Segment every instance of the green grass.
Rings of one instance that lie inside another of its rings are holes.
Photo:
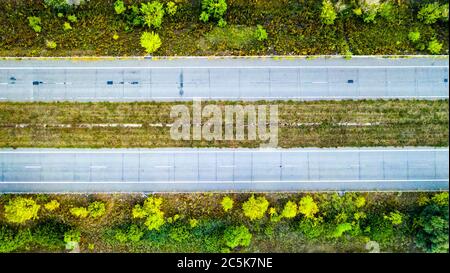
[[[177,0],[178,10],[174,16],[165,16],[161,28],[156,31],[161,37],[162,47],[154,55],[279,55],[345,54],[347,50],[356,55],[387,54],[422,54],[427,53],[426,49],[418,50],[415,45],[409,41],[407,35],[412,29],[421,32],[421,43],[427,44],[431,38],[435,37],[444,44],[441,54],[448,54],[448,30],[446,22],[438,22],[432,25],[425,25],[416,18],[418,8],[417,3],[403,4],[396,9],[395,21],[389,22],[379,16],[373,24],[366,24],[349,10],[340,14],[333,25],[322,25],[319,20],[321,1],[314,0],[293,1],[283,0],[264,0],[258,1],[236,0],[228,0],[228,9],[224,18],[229,26],[224,29],[216,29],[216,23],[204,23],[199,20],[201,0]],[[9,1],[0,1],[0,56],[74,56],[85,55],[118,56],[145,55],[144,49],[139,45],[139,37],[146,29],[142,27],[129,28],[124,17],[114,13],[114,0],[101,0],[91,1],[75,10],[67,12],[77,17],[78,21],[71,24],[72,30],[64,31],[63,25],[67,17],[59,18],[51,9],[46,9],[40,0],[36,1],[17,0],[13,2]],[[262,42],[250,41],[249,30],[260,24],[267,30],[269,40]],[[42,30],[38,35],[28,24],[28,16],[41,17]],[[57,49],[47,49],[46,40],[56,42]],[[124,1],[128,4],[143,2],[139,1]],[[119,36],[118,40],[113,39],[115,33]],[[351,0],[342,1],[349,4]],[[170,0],[160,0],[165,3]]]
[[[169,127],[164,126],[172,123],[175,119],[170,118],[171,103],[140,102],[135,103],[21,103],[1,102],[0,107],[0,147],[112,147],[259,147],[259,141],[176,141],[171,139]],[[425,101],[421,100],[376,100],[368,101],[271,102],[267,104],[277,104],[279,109],[279,147],[290,147],[385,146],[448,146],[449,117],[448,100]],[[107,127],[82,128],[86,124],[130,124],[142,124],[141,128]],[[240,104],[236,102],[207,102],[221,105]],[[153,127],[149,125],[161,123],[164,127]],[[56,127],[56,125],[70,125],[71,128]],[[20,124],[28,124],[24,129],[16,126]],[[360,126],[349,126],[344,123],[355,123]],[[268,103],[262,101],[253,103],[259,105]],[[191,102],[185,103],[188,107],[192,106]]]

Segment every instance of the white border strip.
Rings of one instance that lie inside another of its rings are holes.
[[[417,66],[407,65],[403,66],[399,65],[395,66],[382,66],[372,65],[362,66],[350,65],[346,66],[338,65],[320,65],[298,66],[290,65],[281,66],[277,65],[269,66],[264,66],[104,66],[100,67],[96,66],[65,66],[57,67],[59,66],[47,67],[43,66],[31,67],[0,67],[0,70],[100,70],[123,69],[137,69],[141,70],[144,69],[269,69],[273,68],[276,69],[331,69],[335,68],[340,69],[392,69],[419,68],[449,68],[449,66],[441,65],[431,65]]]

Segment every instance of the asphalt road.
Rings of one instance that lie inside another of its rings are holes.
[[[155,60],[105,60],[101,61],[35,60],[0,60],[0,101],[180,101],[202,98],[206,100],[264,100],[375,99],[380,98],[391,99],[395,98],[442,99],[448,98],[449,63],[447,58],[416,58],[394,59],[370,57],[356,57],[349,60],[338,58],[317,58],[309,60],[298,58],[285,59],[269,58],[226,58],[222,59],[194,58]]]
[[[126,149],[0,149],[1,169],[0,192],[183,192],[218,191],[316,191],[324,190],[345,191],[372,191],[449,190],[449,148],[378,148],[356,149],[345,148],[329,149],[314,149]]]

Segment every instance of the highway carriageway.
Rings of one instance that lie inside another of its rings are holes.
[[[379,58],[354,58],[350,60],[320,58],[312,60],[298,59],[294,60],[256,59],[238,59],[183,59],[154,61],[148,60],[127,60],[84,62],[56,61],[0,61],[0,101],[184,101],[199,98],[206,100],[321,100],[360,99],[447,99],[449,94],[448,59],[424,58],[401,59],[395,60]]]
[[[448,190],[449,174],[449,152],[448,148],[337,148],[321,149],[315,148],[293,149],[200,149],[192,148],[176,149],[0,149],[1,170],[0,175],[0,192],[176,192],[281,191],[387,191]]]

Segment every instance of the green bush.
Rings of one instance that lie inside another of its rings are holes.
[[[297,214],[297,206],[295,202],[289,201],[285,204],[285,205],[283,210],[281,214],[283,218],[294,218]]]
[[[323,224],[323,220],[320,218],[303,218],[299,223],[299,230],[305,237],[309,239],[313,239],[321,237],[325,232],[325,228]]]
[[[448,4],[442,5],[442,6],[437,2],[433,2],[435,3],[428,4],[422,7],[419,11],[417,16],[419,20],[423,21],[426,24],[432,24],[438,21],[439,20],[446,21],[448,20],[449,6]]]
[[[372,5],[368,5],[365,9],[363,15],[363,21],[366,23],[374,23],[375,21],[376,16],[378,13],[378,6],[374,4]]]
[[[75,248],[75,246],[79,243],[81,239],[81,235],[80,231],[73,229],[64,233],[64,241],[66,244],[66,249],[67,249],[71,250]]]
[[[41,19],[39,17],[31,16],[29,18],[28,16],[29,25],[34,31],[38,33],[41,32],[42,29],[40,25],[41,23]]]
[[[96,201],[88,205],[88,207],[89,215],[94,218],[96,218],[100,217],[104,215],[106,211],[106,208],[104,203],[99,201]]]
[[[440,53],[443,46],[443,44],[438,42],[436,39],[433,39],[429,42],[427,50],[432,54],[438,54]]]
[[[229,227],[225,230],[224,235],[224,240],[226,245],[231,248],[235,248],[239,246],[245,247],[249,246],[252,238],[252,235],[248,229],[243,225],[235,227]]]
[[[163,18],[165,13],[163,6],[163,4],[157,1],[153,1],[145,4],[146,3],[141,3],[141,7],[140,10],[142,14],[143,18],[144,24],[151,28],[160,28],[162,23]]]
[[[340,237],[346,232],[352,230],[352,225],[349,223],[342,223],[337,226],[331,235],[331,237],[335,238],[339,238]]]
[[[49,49],[55,49],[57,46],[56,42],[48,40],[46,42],[46,47]]]
[[[51,200],[51,201],[45,204],[44,207],[45,209],[49,211],[53,211],[59,208],[60,207],[60,203],[56,200]]]
[[[385,219],[391,222],[392,225],[396,226],[402,224],[403,220],[403,217],[401,213],[397,211],[395,212],[390,212],[389,215],[385,215],[384,218]]]
[[[221,203],[223,210],[226,212],[232,209],[233,207],[234,201],[230,197],[226,196],[222,199]]]
[[[144,205],[142,207],[138,204],[132,209],[133,218],[146,218],[144,225],[145,224],[149,230],[158,230],[165,223],[164,214],[160,209],[162,202],[162,198],[150,197],[144,201]]]
[[[153,32],[143,32],[140,39],[140,43],[143,48],[145,48],[146,52],[149,54],[150,54],[158,50],[162,44],[159,35]]]
[[[253,194],[247,201],[243,203],[242,207],[244,215],[250,219],[250,220],[254,220],[263,218],[266,211],[267,211],[269,204],[269,202],[262,196],[255,198]]]
[[[121,0],[116,0],[115,4],[114,2],[114,7],[116,14],[121,14],[126,11],[126,8],[123,1]]]
[[[68,0],[44,0],[44,2],[46,6],[51,8],[57,11],[63,11],[67,10],[70,6],[67,1]]]
[[[9,201],[9,203],[4,206],[5,213],[5,217],[8,222],[13,223],[21,224],[26,222],[27,220],[31,220],[38,219],[38,214],[40,207],[34,200],[29,198],[18,197]]]
[[[140,241],[144,234],[144,233],[140,227],[134,224],[133,224],[129,226],[129,228],[125,231],[121,229],[118,229],[114,231],[114,238],[121,243],[124,243],[129,241],[133,242],[137,242]]]
[[[409,40],[414,43],[418,42],[420,39],[420,32],[418,31],[411,31],[410,33],[409,31],[408,38]]]
[[[394,16],[394,12],[395,8],[393,4],[389,1],[382,3],[379,7],[379,15],[388,21],[392,21],[395,19]]]
[[[31,238],[30,233],[28,229],[16,231],[6,226],[0,226],[0,253],[7,253],[12,252],[16,250],[21,249],[28,244],[31,240]]]
[[[200,20],[204,22],[208,22],[211,18],[218,21],[222,19],[227,9],[227,5],[226,0],[202,0],[202,12],[200,16]],[[222,25],[223,27],[223,23],[221,23]]]
[[[419,216],[418,223],[418,231],[416,237],[416,245],[424,251],[432,253],[447,253],[449,250],[449,210],[448,206],[439,206],[435,204],[430,204],[423,209]]]
[[[319,210],[317,205],[314,201],[312,197],[309,195],[307,195],[300,200],[299,205],[298,212],[304,215],[305,215],[306,218],[314,218],[314,216]]]
[[[166,10],[167,14],[171,15],[169,16],[174,16],[176,14],[177,8],[178,8],[174,2],[170,1],[166,4]]]
[[[89,211],[86,208],[82,207],[74,207],[69,210],[72,215],[79,218],[85,218],[89,215]]]
[[[74,15],[68,15],[67,18],[70,22],[75,23],[77,22],[77,17]]]
[[[187,241],[190,237],[191,235],[187,227],[183,225],[179,225],[171,228],[169,233],[169,237],[176,242],[180,243],[183,242]]]
[[[267,40],[268,36],[267,32],[266,31],[261,25],[257,25],[257,28],[255,32],[255,36],[258,41],[262,41]]]
[[[64,22],[63,27],[64,31],[71,30],[72,28],[69,22]]]
[[[337,16],[335,9],[333,5],[330,0],[323,0],[322,5],[320,17],[322,21],[322,23],[329,25],[335,24],[334,23],[334,22]]]
[[[431,201],[435,204],[439,206],[449,206],[449,192],[443,192],[439,193],[436,193],[431,199]]]

